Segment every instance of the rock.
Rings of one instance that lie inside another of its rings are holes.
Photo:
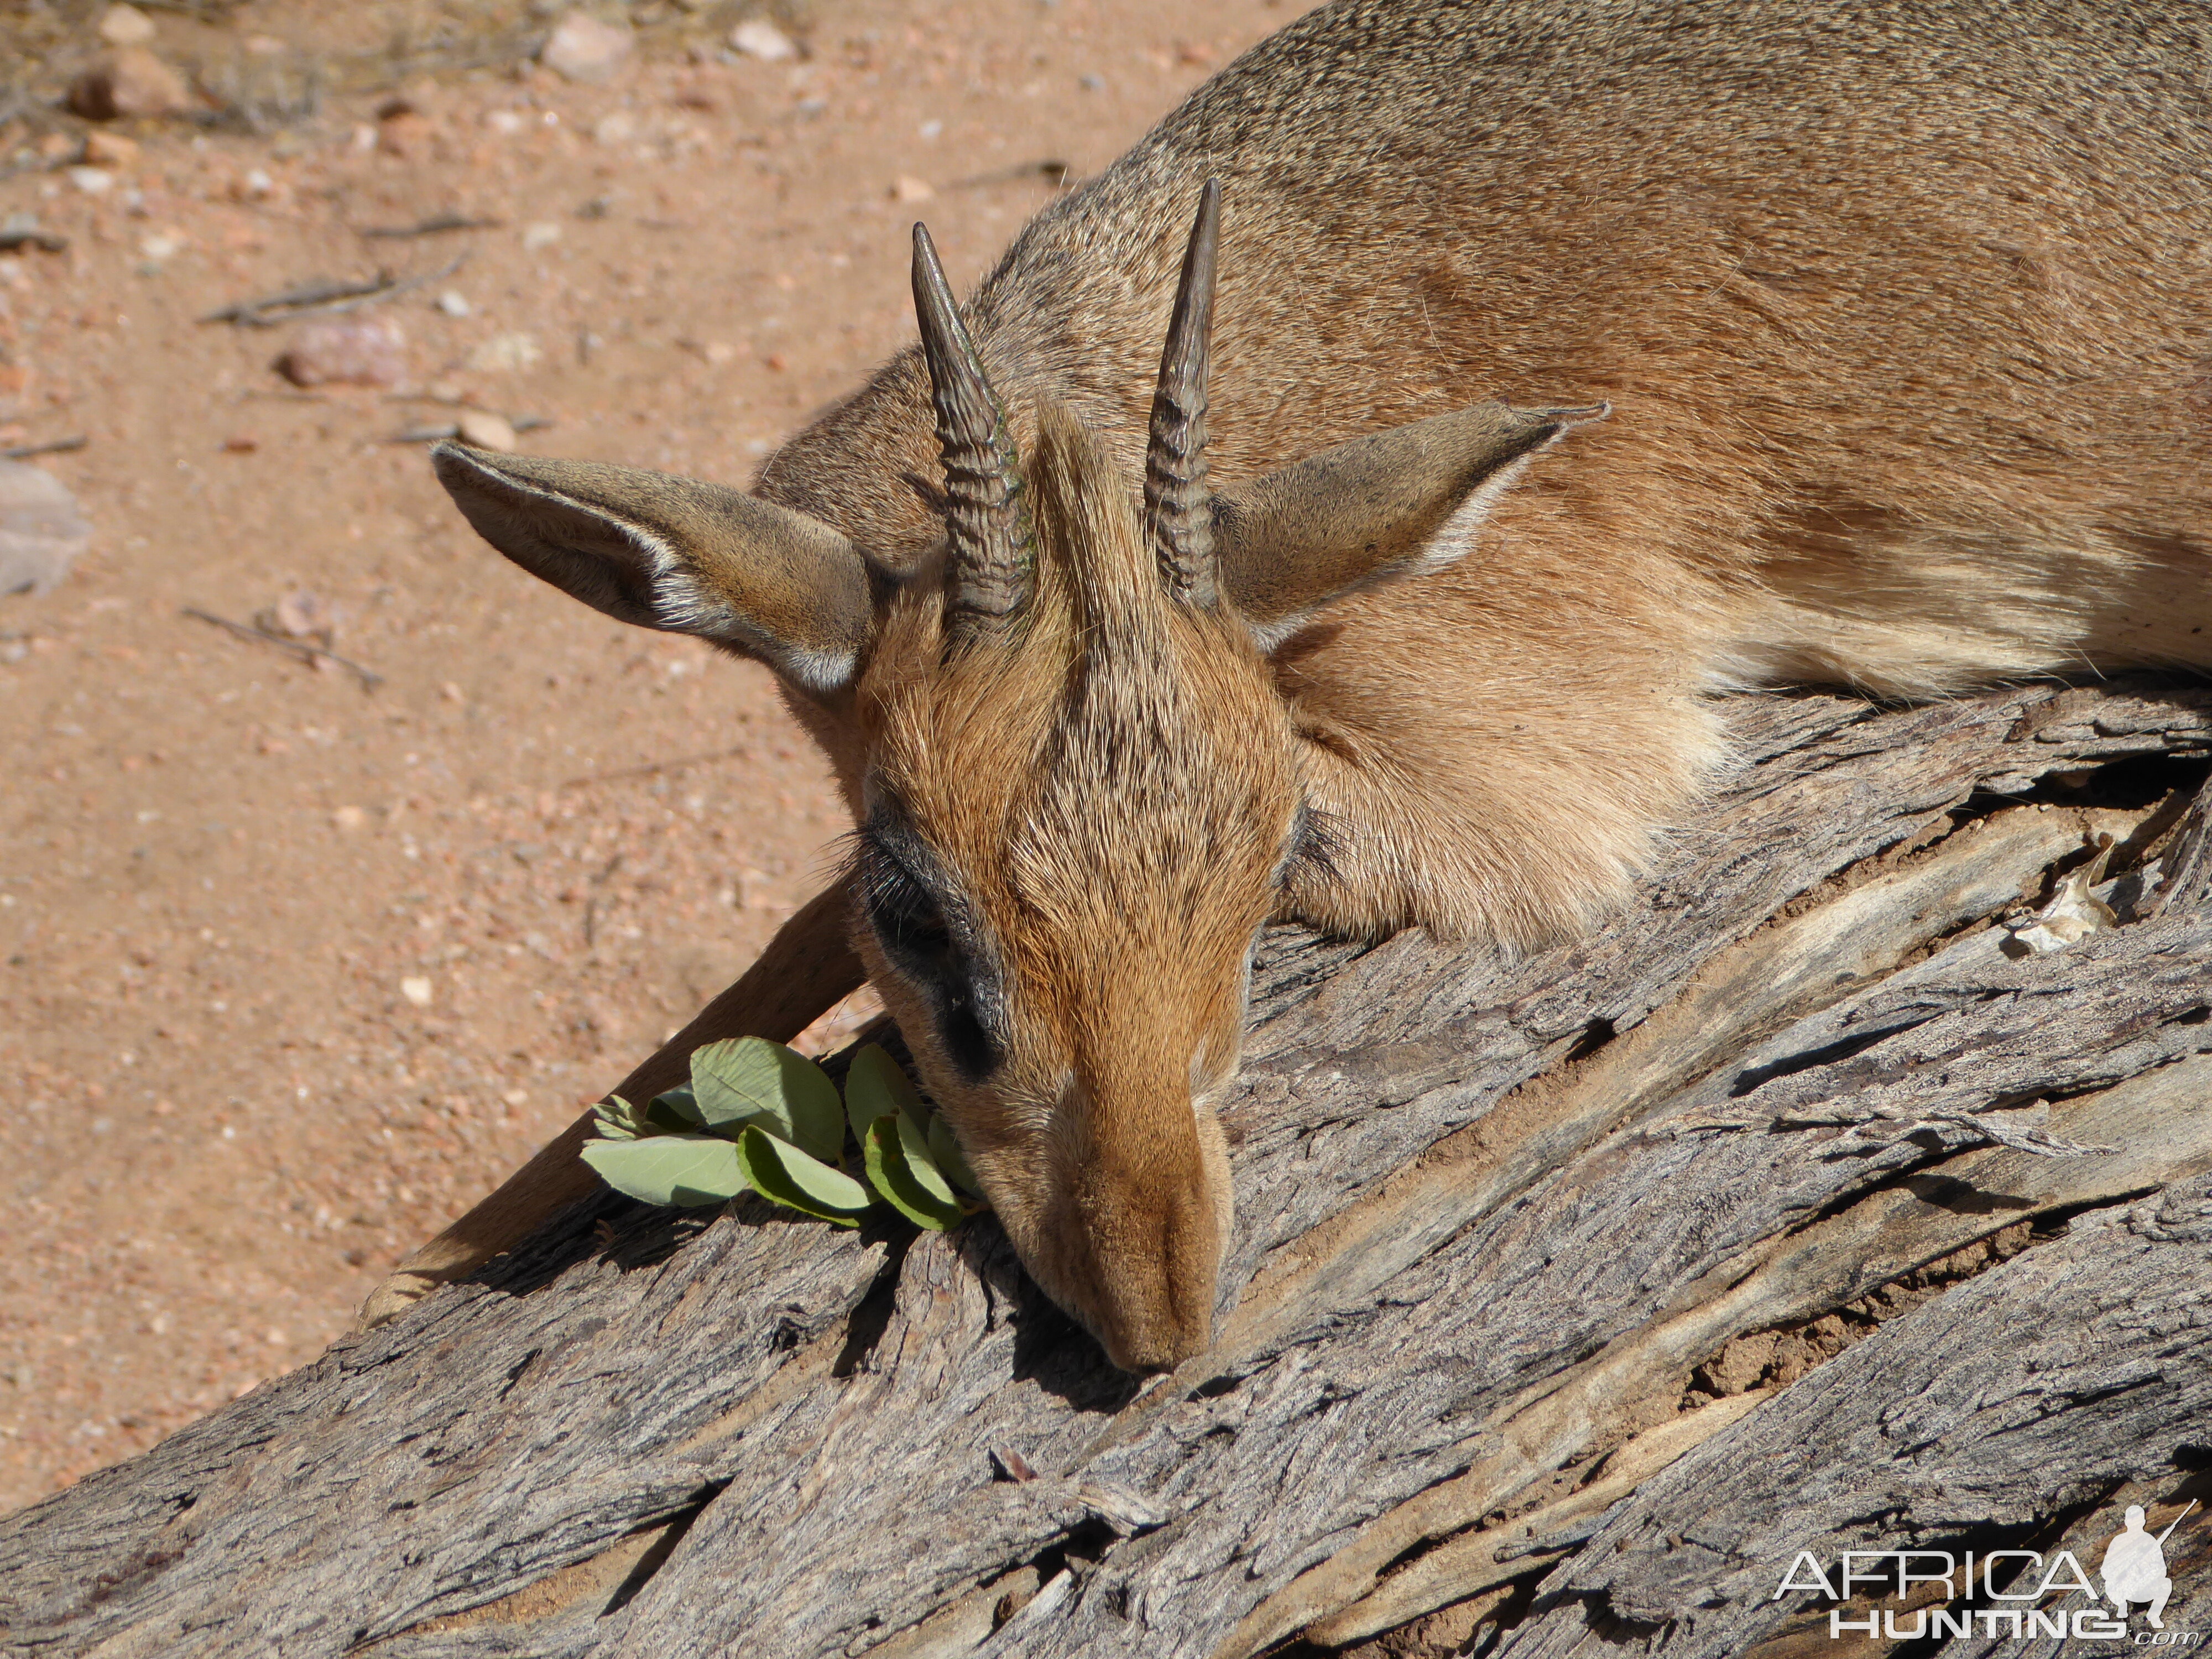
[[[133,141],[118,134],[96,130],[87,136],[82,160],[87,166],[124,169],[135,164],[139,156],[139,146]]]
[[[516,434],[509,422],[494,412],[478,410],[465,410],[459,415],[457,435],[461,442],[477,447],[503,453],[512,453],[516,447]]]
[[[304,387],[337,383],[382,386],[396,386],[406,377],[404,337],[398,325],[387,319],[346,319],[313,322],[304,326],[274,367],[295,384]]]
[[[406,976],[400,981],[401,994],[407,1002],[416,1007],[428,1007],[434,998],[433,982],[426,976]]]
[[[435,308],[445,316],[454,319],[464,319],[471,314],[472,308],[465,296],[456,290],[448,289],[440,294],[435,301]]]
[[[561,226],[556,222],[536,222],[526,227],[521,239],[525,252],[535,252],[560,240],[562,234]]]
[[[271,607],[263,625],[293,638],[320,637],[326,644],[332,639],[336,616],[329,604],[310,591],[302,590],[286,595]]]
[[[404,161],[424,158],[434,135],[433,124],[424,116],[408,108],[379,120],[375,143],[377,149]]]
[[[754,19],[738,24],[728,39],[732,48],[749,57],[769,62],[786,60],[797,57],[797,46],[771,22],[763,19]]]
[[[132,5],[117,3],[108,7],[98,25],[98,33],[103,40],[113,46],[143,46],[151,40],[155,31],[152,21]]]
[[[480,343],[471,353],[465,366],[473,373],[520,373],[534,368],[544,360],[544,350],[535,336],[526,332],[510,332],[495,335]]]
[[[0,219],[0,253],[13,252],[27,246],[51,252],[64,252],[68,246],[67,239],[58,234],[41,229],[34,213],[18,210]]]
[[[79,515],[75,497],[62,482],[40,468],[23,462],[0,459],[0,595],[28,590],[43,594],[58,583],[88,543],[91,527]]]
[[[581,12],[572,12],[562,19],[538,54],[539,62],[569,81],[598,85],[611,81],[627,66],[634,52],[633,35],[628,27],[609,24]]]
[[[932,200],[937,193],[933,187],[924,180],[909,176],[901,176],[889,191],[892,199],[906,204]]]
[[[143,46],[125,46],[84,72],[71,87],[67,104],[72,112],[88,119],[152,118],[186,112],[194,106],[191,94],[180,74]]]
[[[113,182],[113,174],[97,167],[78,166],[66,169],[66,176],[73,185],[81,191],[92,195],[103,194],[110,189]]]

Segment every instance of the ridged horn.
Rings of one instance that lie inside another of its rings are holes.
[[[948,623],[957,635],[995,624],[1019,609],[1029,594],[1032,554],[1018,455],[1001,407],[986,378],[924,224],[914,228],[913,288],[921,342],[929,372],[945,477],[950,547],[945,599]]]
[[[1164,574],[1175,592],[1193,605],[1210,608],[1218,598],[1218,566],[1206,454],[1211,330],[1218,236],[1220,191],[1217,180],[1206,183],[1183,264],[1152,410],[1145,483],[1146,527]]]

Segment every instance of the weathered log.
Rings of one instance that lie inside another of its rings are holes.
[[[988,1218],[941,1237],[884,1222],[847,1233],[741,1203],[710,1220],[603,1199],[467,1283],[0,1526],[0,1643],[9,1653],[136,1655],[1246,1655],[1391,1638],[1392,1652],[1443,1651],[1407,1626],[1441,1608],[1507,1655],[1828,1650],[1827,1601],[1774,1590],[1799,1551],[2074,1547],[2090,1568],[2130,1501],[2165,1525],[2212,1465],[2212,690],[2147,679],[2094,688],[2039,687],[1901,710],[1817,696],[1746,700],[1735,711],[1739,764],[1632,902],[1589,938],[1520,960],[1407,934],[1371,950],[1279,929],[1261,951],[1248,1061],[1229,1101],[1240,1216],[1215,1350],[1139,1388],[1030,1287]],[[2101,836],[2112,837],[2112,926],[2038,955],[2002,922],[2045,901]],[[2199,1508],[2168,1541],[2173,1630],[2212,1623],[2211,1525]]]

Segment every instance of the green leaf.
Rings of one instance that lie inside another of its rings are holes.
[[[927,1136],[928,1152],[937,1168],[951,1182],[978,1200],[983,1198],[982,1189],[942,1113],[933,1115],[929,1122]]]
[[[819,1067],[789,1048],[753,1036],[710,1044],[691,1054],[693,1103],[703,1127],[727,1134],[745,1125],[755,1125],[821,1160],[835,1161],[842,1147],[844,1117],[835,1086]]]
[[[872,1043],[863,1047],[854,1054],[846,1080],[845,1109],[856,1144],[865,1146],[869,1128],[882,1115],[890,1113],[908,1119],[919,1131],[927,1121],[929,1112],[906,1073],[884,1048]]]
[[[756,1124],[744,1127],[733,1146],[737,1161],[747,1184],[774,1202],[839,1225],[854,1226],[872,1201],[866,1186],[769,1133]]]
[[[905,1152],[910,1130],[902,1115],[887,1113],[871,1124],[862,1143],[866,1169],[872,1184],[903,1216],[926,1230],[943,1232],[963,1218],[964,1213],[939,1173],[927,1163],[926,1146],[919,1167]],[[927,1180],[922,1178],[921,1169],[927,1169]]]
[[[646,1133],[689,1133],[704,1127],[690,1084],[685,1084],[656,1096],[648,1104],[641,1116]]]
[[[633,1198],[659,1206],[691,1206],[725,1202],[746,1185],[733,1145],[716,1136],[696,1135],[656,1135],[640,1139],[606,1139],[586,1144],[580,1156],[610,1187]]]
[[[902,1114],[896,1121],[900,1152],[911,1174],[920,1187],[940,1205],[959,1210],[958,1198],[945,1174],[938,1167],[926,1134],[915,1127]]]
[[[616,1095],[593,1105],[594,1132],[599,1139],[621,1141],[634,1140],[645,1132],[642,1115],[622,1097]]]

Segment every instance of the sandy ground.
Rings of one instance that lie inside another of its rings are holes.
[[[27,210],[69,246],[0,256],[0,447],[83,434],[85,447],[37,461],[74,489],[95,539],[51,595],[0,597],[0,1179],[12,1224],[10,1291],[0,1307],[0,1510],[113,1462],[323,1347],[389,1266],[505,1174],[728,981],[820,880],[842,820],[823,771],[757,668],[603,619],[510,568],[465,531],[402,429],[454,418],[438,397],[549,421],[523,447],[743,481],[772,446],[909,337],[906,226],[926,216],[960,286],[973,281],[1053,188],[1031,162],[1096,171],[1214,67],[1296,12],[1296,0],[974,0],[958,6],[819,0],[793,63],[718,52],[729,17],[660,7],[629,71],[596,88],[511,63],[408,82],[400,90],[338,92],[312,118],[254,135],[178,123],[121,126],[140,149],[94,179],[70,169],[86,127],[42,106],[0,130],[0,219]],[[403,388],[295,390],[271,371],[299,325],[254,330],[196,320],[218,306],[319,278],[430,272],[465,253],[453,274],[378,308],[406,337]],[[361,45],[438,8],[242,3],[214,26],[159,12],[154,47],[182,61],[304,61],[336,26]],[[383,678],[375,689],[183,614],[188,605],[244,623],[304,594],[335,618],[332,646]],[[28,8],[46,35],[30,82],[94,49],[98,8]],[[497,226],[398,240],[360,234],[452,211]],[[551,9],[514,4],[502,27],[541,31]]]

